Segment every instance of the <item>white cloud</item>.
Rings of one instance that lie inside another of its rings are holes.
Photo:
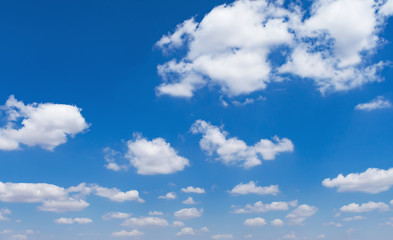
[[[97,186],[94,187],[95,193],[96,195],[107,198],[113,201],[120,202],[129,201],[133,201],[144,202],[144,200],[139,197],[139,192],[135,190],[131,190],[126,192],[123,192],[116,188],[111,188],[111,189],[103,187]]]
[[[390,101],[385,99],[383,96],[378,96],[369,102],[365,103],[359,104],[354,108],[357,110],[361,110],[370,111],[378,109],[390,108],[392,105]]]
[[[346,222],[350,221],[361,220],[367,219],[363,216],[353,216],[355,217],[351,217],[343,218],[343,221],[348,221]]]
[[[140,217],[138,218],[131,218],[127,219],[121,224],[122,226],[133,227],[165,227],[169,225],[167,221],[165,219],[158,217]]]
[[[195,218],[201,217],[203,213],[203,209],[199,209],[199,210],[195,208],[185,208],[175,212],[174,215],[176,218],[185,220]]]
[[[157,89],[157,93],[180,97],[192,97],[197,90],[207,85],[218,87],[222,93],[231,96],[245,95],[266,88],[268,84],[279,79],[286,73],[313,80],[321,92],[343,91],[362,86],[367,83],[382,80],[376,75],[384,63],[375,64],[369,63],[368,58],[383,44],[379,36],[388,16],[393,14],[393,5],[390,0],[385,5],[376,4],[374,0],[353,1],[349,0],[314,1],[309,9],[302,9],[300,5],[291,4],[288,9],[278,2],[239,0],[233,3],[217,6],[204,16],[200,22],[190,19],[177,26],[175,33],[164,36],[155,44],[166,52],[186,48],[186,53],[183,58],[171,60],[159,66],[157,71],[164,81]],[[287,48],[287,59],[284,64],[276,63],[269,55],[281,47]],[[305,17],[306,12],[311,15]]]
[[[201,194],[205,193],[205,190],[202,188],[190,186],[186,187],[188,188],[182,188],[181,191],[187,193],[194,193]]]
[[[143,175],[168,174],[174,173],[182,170],[187,166],[189,166],[189,160],[183,157],[179,156],[175,150],[163,138],[157,138],[150,141],[137,135],[135,139],[127,142],[128,150],[126,157],[129,158],[131,164],[137,169],[137,173]]]
[[[216,234],[218,235],[214,235],[210,238],[215,239],[233,239],[233,235],[231,234]]]
[[[182,201],[183,204],[190,205],[196,204],[198,203],[194,201],[192,197],[188,197],[186,200]]]
[[[160,216],[164,215],[164,213],[160,211],[149,211],[149,215],[154,216]]]
[[[90,205],[90,204],[85,201],[81,199],[78,200],[70,198],[71,199],[61,200],[52,200],[44,201],[42,205],[37,208],[41,211],[57,212],[58,213],[72,211],[80,211],[84,209]]]
[[[368,168],[365,172],[361,173],[351,173],[344,177],[341,173],[334,179],[327,178],[322,182],[323,186],[332,188],[337,187],[339,192],[363,192],[375,194],[389,190],[393,184],[393,168],[386,170],[374,168]]]
[[[253,218],[247,219],[242,223],[246,226],[261,226],[266,225],[266,220],[262,218],[258,217],[257,218]]]
[[[332,221],[322,224],[325,226],[334,226],[340,228],[342,227],[342,224],[337,222]]]
[[[290,206],[294,208],[297,204],[297,201],[285,202],[273,202],[269,204],[264,204],[263,202],[259,201],[251,205],[252,204],[247,204],[244,208],[240,208],[233,206],[231,207],[235,208],[234,213],[240,214],[249,213],[262,213],[270,211],[283,211],[288,210]]]
[[[189,227],[185,227],[181,229],[182,230],[178,232],[177,231],[176,236],[191,235],[195,235],[195,230],[194,232],[193,228]]]
[[[162,199],[171,200],[176,199],[176,194],[174,192],[171,192],[167,193],[167,194],[163,196],[159,196],[158,199]]]
[[[393,200],[391,200],[390,202],[390,206],[391,204],[393,207]]]
[[[315,214],[318,210],[318,208],[304,204],[303,204],[301,205],[300,205],[286,216],[286,217],[291,225],[298,225],[303,224],[304,221],[308,218]]]
[[[253,235],[252,234],[248,234],[244,236],[244,238],[249,239],[253,237]]]
[[[8,215],[12,213],[11,212],[10,210],[6,208],[2,208],[1,210],[0,208],[0,221],[5,221],[10,220],[4,215]]]
[[[55,185],[43,183],[6,183],[0,182],[0,201],[7,202],[41,202],[45,200],[52,199],[60,199],[66,197],[66,193],[64,188],[59,187]]]
[[[297,239],[297,237],[295,233],[295,232],[292,231],[292,232],[285,235],[280,239]]]
[[[213,125],[203,120],[198,120],[192,125],[191,130],[193,134],[201,133],[203,136],[200,142],[200,147],[210,155],[216,153],[218,157],[217,159],[227,165],[240,165],[245,168],[250,168],[261,164],[262,159],[265,160],[274,160],[277,154],[281,152],[292,152],[294,148],[293,144],[290,139],[285,138],[279,139],[277,136],[273,137],[273,141],[266,139],[262,139],[253,146],[248,146],[244,141],[240,140],[235,137],[227,138],[228,133]]]
[[[112,235],[114,237],[138,237],[144,235],[144,233],[139,231],[140,230],[135,229],[131,231],[127,231],[123,230],[118,232],[113,232]]]
[[[184,222],[180,221],[174,221],[172,224],[173,227],[184,227],[185,226]]]
[[[271,221],[271,224],[276,227],[280,227],[284,225],[284,222],[280,219],[275,219]]]
[[[371,201],[367,203],[364,203],[360,205],[356,203],[352,203],[348,205],[346,205],[340,208],[340,211],[345,212],[352,212],[356,213],[369,212],[378,210],[381,211],[385,211],[389,210],[389,206],[385,203],[381,202],[375,202]]]
[[[74,224],[72,223],[85,224],[92,223],[93,221],[89,218],[60,218],[53,221],[58,224]]]
[[[261,195],[266,195],[270,194],[272,195],[276,195],[280,192],[279,189],[278,185],[272,185],[264,187],[258,186],[256,186],[255,182],[251,181],[250,182],[245,184],[241,183],[234,187],[229,193],[236,195],[256,194]]]
[[[47,150],[51,150],[67,141],[68,136],[74,137],[77,134],[82,132],[89,127],[80,112],[82,110],[74,106],[70,105],[47,103],[35,103],[26,105],[21,101],[16,100],[12,94],[5,104],[0,109],[5,112],[7,118],[5,126],[0,129],[0,150],[15,150],[19,148],[21,144],[29,146],[39,146]],[[20,122],[21,128],[17,127]]]
[[[327,236],[325,234],[321,234],[317,236],[317,239],[323,239]]]
[[[102,219],[106,221],[113,219],[123,219],[127,218],[131,216],[132,215],[128,213],[118,212],[109,212],[102,216]]]

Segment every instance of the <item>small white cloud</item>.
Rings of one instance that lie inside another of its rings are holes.
[[[326,237],[325,234],[321,234],[317,236],[317,239],[324,239]]]
[[[89,127],[85,120],[81,114],[81,110],[75,106],[70,105],[47,103],[35,103],[26,105],[21,101],[16,100],[12,94],[4,105],[0,107],[0,111],[4,111],[7,117],[7,121],[4,127],[0,128],[0,150],[15,150],[19,148],[21,144],[29,146],[39,146],[47,150],[52,150],[56,147],[67,142],[69,136],[73,137],[77,134],[82,132]],[[18,123],[22,124],[20,128],[17,127]]]
[[[280,219],[275,219],[271,221],[271,224],[276,227],[280,227],[284,225],[284,221],[283,221]]]
[[[139,231],[140,230],[135,229],[131,231],[127,231],[123,230],[118,232],[113,232],[112,235],[114,237],[138,237],[144,235],[144,233]]]
[[[266,225],[266,220],[262,218],[258,217],[257,218],[253,218],[247,219],[242,223],[246,226],[252,226],[250,227],[257,226],[261,226]]]
[[[135,139],[127,142],[128,152],[126,156],[130,161],[131,164],[137,169],[137,173],[143,175],[168,174],[174,173],[182,170],[187,166],[189,166],[189,160],[183,157],[179,156],[175,150],[163,138],[157,138],[150,141],[137,135]]]
[[[173,227],[184,227],[185,226],[184,222],[180,221],[174,221],[172,224]]]
[[[269,204],[264,204],[263,202],[259,201],[252,205],[248,203],[245,207],[241,208],[240,208],[233,206],[231,207],[235,208],[234,213],[240,214],[249,213],[262,213],[270,211],[284,211],[288,210],[290,206],[294,208],[297,204],[297,201],[285,202],[273,202]]]
[[[123,219],[127,218],[131,216],[132,215],[128,213],[118,212],[109,212],[102,216],[102,219],[106,221],[113,219]]]
[[[164,215],[164,213],[160,211],[149,211],[149,215],[152,216],[160,216]]]
[[[202,120],[198,120],[192,125],[191,130],[193,134],[201,133],[203,136],[199,143],[202,150],[206,151],[208,155],[213,155],[214,152],[219,157],[216,159],[227,165],[239,165],[245,168],[250,168],[261,164],[262,160],[274,160],[277,154],[284,152],[292,152],[294,148],[293,144],[289,139],[285,138],[280,139],[277,136],[273,137],[273,141],[266,139],[262,139],[252,146],[248,146],[244,141],[240,140],[235,137],[227,138],[228,133],[215,126],[214,126],[207,122]]]
[[[188,197],[186,200],[182,201],[183,204],[190,205],[196,204],[198,203],[194,201],[192,197]]]
[[[8,215],[12,213],[11,212],[10,210],[6,208],[2,208],[1,210],[0,208],[0,221],[5,221],[10,220],[4,215]]]
[[[168,223],[165,219],[158,217],[140,217],[138,218],[131,218],[127,219],[121,224],[122,226],[131,227],[165,227],[169,225]]]
[[[286,216],[286,217],[291,225],[300,225],[308,218],[315,214],[318,210],[318,208],[304,204],[303,204],[301,205],[300,205]]]
[[[218,235],[214,235],[210,238],[215,239],[233,239],[233,235],[231,234],[216,234]]]
[[[253,236],[252,234],[248,234],[244,236],[245,239],[249,239],[254,237]]]
[[[204,189],[202,188],[190,186],[186,187],[188,188],[182,188],[181,191],[187,193],[194,193],[201,194],[206,193]]]
[[[391,200],[390,202],[390,206],[391,204],[393,207],[393,200]]]
[[[139,197],[139,192],[135,190],[131,190],[126,192],[123,192],[116,188],[111,188],[111,189],[103,187],[97,186],[95,186],[94,189],[95,194],[99,196],[104,197],[116,202],[133,201],[144,202],[144,200]]]
[[[297,237],[295,233],[295,232],[292,231],[292,232],[285,235],[280,239],[297,239]]]
[[[348,205],[346,205],[340,208],[340,211],[345,212],[351,212],[358,213],[376,211],[376,210],[383,211],[387,211],[389,210],[389,206],[386,204],[382,202],[375,202],[371,201],[367,203],[364,203],[360,205],[356,203],[352,203]]]
[[[392,105],[390,101],[385,99],[383,96],[379,96],[369,102],[365,103],[359,104],[354,108],[357,110],[361,110],[370,111],[378,109],[390,108]]]
[[[327,223],[322,224],[325,226],[334,226],[340,228],[342,227],[342,224],[337,222],[331,221]]]
[[[234,187],[229,193],[236,195],[256,194],[261,195],[266,195],[270,194],[272,195],[276,195],[280,192],[279,189],[278,185],[272,185],[264,187],[258,186],[256,186],[255,182],[251,181],[250,182],[245,184],[241,183]]]
[[[193,228],[189,227],[185,227],[181,229],[182,230],[178,232],[177,231],[176,236],[191,235],[195,235],[195,230],[194,232]]]
[[[363,216],[353,216],[355,217],[351,217],[343,218],[343,221],[348,221],[346,222],[351,221],[362,220],[367,219]]]
[[[176,218],[185,220],[190,219],[201,217],[203,213],[203,209],[199,209],[199,210],[195,208],[185,208],[175,212],[174,215]]]
[[[163,196],[159,196],[158,199],[160,199],[171,200],[176,199],[176,193],[172,192],[171,192],[167,193],[167,194]]]
[[[74,224],[72,223],[85,224],[92,223],[93,221],[89,218],[60,218],[53,221],[58,224]]]
[[[339,192],[363,192],[375,194],[389,190],[393,185],[393,168],[386,170],[375,168],[368,168],[365,172],[361,173],[351,173],[346,176],[339,174],[335,179],[326,178],[322,183],[323,186],[332,188],[337,187]]]
[[[202,233],[210,232],[210,230],[206,227],[202,227],[199,231]]]

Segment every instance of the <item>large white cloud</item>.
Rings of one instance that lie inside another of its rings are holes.
[[[21,144],[29,146],[39,146],[48,150],[52,150],[56,147],[66,142],[68,135],[72,137],[82,132],[89,127],[84,118],[80,113],[81,109],[71,105],[47,103],[35,103],[26,105],[21,101],[16,100],[12,94],[4,105],[0,109],[6,113],[6,125],[0,128],[0,150],[15,150],[19,148]],[[18,127],[19,123],[21,127]]]
[[[289,209],[289,207],[294,207],[297,205],[297,201],[285,202],[279,201],[281,202],[273,202],[269,204],[266,204],[261,201],[259,201],[255,203],[251,205],[252,204],[246,204],[246,206],[244,207],[239,207],[233,206],[231,207],[235,208],[234,213],[240,214],[249,213],[262,213],[270,211],[284,211]]]
[[[203,213],[203,209],[191,208],[185,208],[180,210],[179,210],[174,213],[174,216],[179,219],[185,220],[190,219],[201,217]]]
[[[191,130],[194,134],[201,133],[203,136],[200,142],[200,147],[210,155],[216,153],[218,157],[217,159],[227,165],[240,165],[246,168],[250,168],[261,164],[262,160],[274,160],[277,154],[284,152],[292,152],[294,148],[293,144],[290,139],[284,138],[280,139],[277,136],[273,137],[273,141],[266,139],[262,139],[252,146],[248,146],[244,141],[240,140],[235,137],[227,138],[229,134],[217,127],[203,120],[198,120],[192,125]]]
[[[134,140],[131,140],[127,142],[128,149],[127,158],[129,158],[132,165],[137,169],[137,173],[143,175],[165,174],[169,174],[181,171],[187,166],[189,166],[189,160],[185,158],[178,155],[175,149],[174,149],[162,138],[157,138],[150,141],[138,135]]]
[[[272,185],[264,187],[258,186],[253,181],[249,181],[251,182],[245,184],[241,183],[234,187],[229,193],[236,195],[244,195],[251,194],[266,195],[270,194],[272,195],[276,195],[280,192],[279,191],[278,185]]]
[[[235,96],[265,89],[270,82],[282,79],[282,74],[288,73],[313,80],[321,92],[347,90],[361,86],[366,83],[380,80],[376,72],[383,67],[383,63],[369,64],[366,56],[373,54],[381,44],[379,34],[387,17],[393,13],[391,0],[381,7],[372,0],[329,0],[317,0],[312,3],[309,17],[304,15],[304,9],[293,4],[287,9],[278,1],[273,2],[267,1],[238,0],[231,4],[226,4],[215,7],[198,23],[192,18],[178,25],[174,33],[163,36],[155,45],[167,52],[187,48],[184,58],[173,59],[159,66],[157,71],[164,81],[157,89],[157,93],[180,97],[192,97],[197,90],[207,85],[217,86],[224,95]],[[268,55],[280,48],[287,48],[287,61],[283,64],[277,63]]]
[[[318,208],[313,206],[310,206],[306,204],[301,204],[303,205],[300,205],[286,216],[286,217],[291,225],[298,225],[303,224],[304,221],[308,218],[315,214],[318,210]]]
[[[355,109],[357,110],[372,111],[372,110],[388,108],[392,107],[392,105],[390,101],[385,99],[383,96],[378,96],[369,102],[356,105]]]
[[[137,218],[131,218],[127,219],[121,224],[122,226],[131,227],[165,227],[169,225],[167,221],[167,220],[164,219],[159,217],[141,217]]]
[[[60,200],[48,200],[43,202],[41,206],[38,207],[39,210],[42,211],[56,212],[60,213],[61,212],[76,211],[80,211],[84,209],[90,205],[90,204],[85,201],[86,200],[69,198],[70,199]]]
[[[386,170],[375,168],[368,168],[365,172],[359,173],[351,173],[344,177],[341,173],[335,178],[331,179],[327,178],[322,182],[323,186],[332,188],[337,187],[339,192],[363,192],[370,193],[374,194],[389,190],[393,185],[393,168]]]
[[[376,202],[370,201],[371,202],[363,203],[360,205],[356,203],[352,203],[348,205],[346,205],[340,208],[340,211],[345,212],[351,212],[358,213],[374,211],[378,210],[381,211],[385,211],[389,210],[389,205],[385,204],[387,203],[380,202]]]

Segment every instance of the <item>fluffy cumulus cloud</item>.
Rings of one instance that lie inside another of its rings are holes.
[[[203,213],[203,209],[191,208],[185,208],[180,210],[179,210],[174,213],[174,216],[179,219],[185,220],[190,219],[201,217]]]
[[[341,173],[335,178],[332,179],[328,178],[322,181],[323,186],[331,188],[336,187],[339,192],[362,192],[375,194],[389,190],[393,184],[393,168],[386,170],[375,168],[368,168],[365,172],[359,173],[351,173],[344,177]]]
[[[157,138],[150,141],[144,138],[139,135],[137,135],[135,139],[127,142],[128,150],[126,157],[129,158],[131,164],[137,169],[137,173],[143,175],[165,174],[169,174],[181,171],[187,166],[189,166],[189,160],[185,158],[178,155],[175,149],[174,149],[162,138]]]
[[[185,226],[184,222],[180,221],[174,221],[172,224],[173,227],[184,227]]]
[[[92,223],[93,221],[89,218],[60,218],[53,221],[58,224],[74,224],[72,223],[85,224]]]
[[[388,211],[390,206],[385,203],[381,202],[375,202],[371,201],[369,202],[360,204],[360,205],[356,203],[352,203],[348,205],[346,205],[340,208],[340,211],[345,212],[360,213],[364,212],[379,211]]]
[[[236,195],[259,194],[257,195],[276,195],[279,193],[279,189],[278,185],[272,185],[264,187],[258,186],[253,181],[249,181],[251,182],[245,184],[241,183],[234,187],[229,193]]]
[[[280,219],[275,219],[271,221],[271,224],[276,227],[280,227],[284,225],[284,221]]]
[[[144,233],[139,231],[140,230],[135,229],[131,231],[120,230],[122,231],[117,232],[113,232],[112,235],[114,237],[139,237],[143,235],[144,235]]]
[[[301,205],[300,205],[286,216],[286,217],[291,225],[298,225],[303,224],[304,221],[308,218],[314,215],[318,210],[318,208],[304,204],[303,204]]]
[[[197,187],[189,186],[186,188],[182,188],[181,191],[187,193],[192,193],[201,194],[205,193],[205,190],[203,188]]]
[[[6,117],[4,126],[0,127],[0,150],[14,150],[19,149],[21,144],[29,146],[38,146],[48,150],[52,150],[59,145],[67,142],[68,136],[73,137],[77,134],[82,132],[89,127],[81,113],[81,109],[71,105],[47,103],[35,103],[25,105],[22,101],[18,101],[12,94],[4,105],[0,107],[0,111],[5,112]]]
[[[169,225],[168,223],[165,219],[158,217],[140,217],[138,218],[131,218],[127,219],[121,224],[122,226],[131,227],[165,227]]]
[[[135,201],[144,202],[139,196],[138,191],[134,190],[123,192],[116,188],[111,188],[111,189],[92,184],[88,185],[85,183],[81,183],[80,185],[67,188],[68,189],[51,184],[43,183],[6,183],[0,182],[0,201],[5,202],[41,203],[37,210],[44,211],[57,212],[80,211],[91,205],[83,199],[90,194],[94,194],[98,196],[104,197],[116,202]]]
[[[158,199],[160,199],[171,200],[176,199],[176,193],[172,192],[170,192],[162,196],[159,196]]]
[[[242,223],[246,226],[252,226],[250,227],[257,226],[261,226],[266,225],[266,220],[262,218],[258,217],[257,218],[253,218],[247,219]]]
[[[192,97],[197,90],[207,85],[216,86],[222,93],[231,97],[246,94],[265,89],[269,83],[280,80],[287,74],[313,80],[321,92],[343,91],[359,87],[367,83],[382,80],[377,76],[384,63],[369,63],[367,56],[372,55],[381,44],[379,35],[388,16],[392,15],[391,0],[384,4],[375,4],[374,0],[353,1],[349,0],[314,1],[307,16],[301,6],[294,4],[287,8],[282,5],[282,1],[266,1],[238,0],[231,4],[226,4],[215,7],[198,22],[193,18],[187,20],[177,26],[174,32],[164,36],[155,44],[166,52],[186,49],[185,55],[181,58],[171,60],[158,66],[158,72],[164,82],[157,87],[157,93],[180,97]],[[270,54],[278,51],[283,53],[284,63],[275,61]]]
[[[391,102],[388,100],[386,100],[383,96],[379,96],[369,102],[356,105],[355,109],[358,110],[370,111],[378,109],[391,108],[392,106]]]
[[[189,227],[185,227],[181,229],[182,230],[178,232],[177,231],[176,236],[191,235],[195,235],[195,232],[193,228]]]
[[[253,204],[248,204],[244,207],[239,207],[233,206],[231,207],[235,208],[234,213],[240,214],[251,213],[262,213],[270,211],[285,211],[289,209],[290,207],[294,207],[296,206],[298,202],[297,201],[285,202],[273,202],[269,204],[265,204],[261,201],[259,201]]]
[[[188,197],[186,200],[182,201],[183,204],[190,205],[197,204],[197,201],[196,203],[192,197]]]
[[[235,137],[228,138],[228,133],[220,129],[220,128],[202,120],[198,120],[192,125],[191,130],[193,134],[201,133],[203,136],[200,142],[200,147],[210,155],[217,154],[217,159],[227,165],[240,165],[245,168],[250,168],[261,164],[262,160],[274,160],[277,154],[283,152],[292,152],[294,148],[293,144],[290,139],[285,138],[273,137],[272,141],[267,139],[262,139],[252,146],[248,146],[245,142]]]
[[[118,212],[109,212],[102,216],[102,219],[106,221],[108,221],[112,219],[125,219],[130,217],[132,215],[128,213]]]

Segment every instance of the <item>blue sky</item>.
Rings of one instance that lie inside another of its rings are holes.
[[[0,240],[49,239],[294,239],[391,239],[393,232],[393,177],[392,158],[393,154],[392,67],[393,42],[392,29],[393,1],[358,0],[272,1],[169,1],[70,1],[63,3],[48,1],[0,2],[0,77],[2,84],[0,95]]]

